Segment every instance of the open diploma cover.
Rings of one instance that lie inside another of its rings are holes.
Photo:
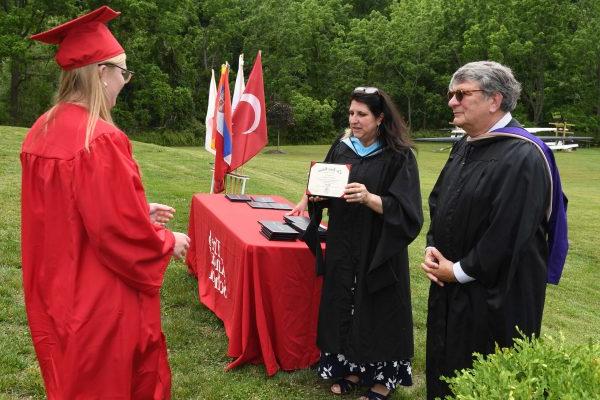
[[[306,195],[335,198],[339,198],[343,196],[345,187],[348,183],[351,164],[341,164],[325,163],[312,161],[309,174]]]

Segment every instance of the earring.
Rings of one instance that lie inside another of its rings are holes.
[[[105,87],[109,86],[107,85],[109,84],[105,81],[102,82]]]

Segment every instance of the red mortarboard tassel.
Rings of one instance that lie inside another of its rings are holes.
[[[119,16],[121,12],[116,12],[106,5],[95,10],[47,31],[33,35],[31,39],[50,44],[59,44],[55,57],[56,61],[62,69],[69,70],[112,58],[125,52],[122,47],[106,26],[107,22]]]

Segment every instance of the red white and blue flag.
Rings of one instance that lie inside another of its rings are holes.
[[[216,149],[213,180],[213,193],[219,193],[225,190],[225,174],[230,171],[232,152],[232,142],[231,138],[232,132],[232,121],[231,102],[228,78],[229,66],[226,64],[221,67],[221,75],[217,91],[215,115],[216,120],[213,129],[213,135]]]

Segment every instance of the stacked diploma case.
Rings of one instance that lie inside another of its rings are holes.
[[[260,220],[259,223],[262,227],[260,233],[264,236],[269,240],[288,241],[293,241],[297,238],[299,233],[294,229],[290,226],[282,222],[278,221],[264,220]]]
[[[284,216],[284,221],[294,229],[299,232],[301,236],[304,234],[307,228],[310,221],[309,217],[301,216],[288,216]],[[326,227],[320,224],[318,229],[319,237],[320,241],[325,241],[327,231]]]

